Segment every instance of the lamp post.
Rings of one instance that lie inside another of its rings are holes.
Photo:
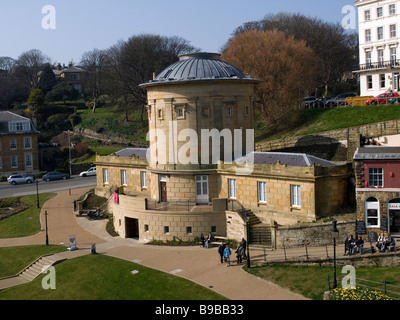
[[[249,222],[250,218],[246,210],[245,213],[245,220],[246,224],[247,242],[247,268],[250,268],[250,261],[249,244]]]
[[[46,245],[49,245],[48,232],[47,217],[47,209],[45,212],[45,224],[46,240]]]
[[[335,289],[337,288],[337,284],[336,267],[336,239],[338,236],[339,232],[337,228],[337,222],[338,221],[334,220],[332,222],[332,228],[331,232],[333,236],[334,257],[334,276],[333,285],[333,289]]]
[[[40,207],[39,200],[38,185],[38,180],[36,180],[36,186],[37,200],[37,207],[39,210]]]
[[[71,151],[71,145],[70,130],[68,130],[68,134],[69,150],[69,166],[70,178],[72,175],[72,166]]]

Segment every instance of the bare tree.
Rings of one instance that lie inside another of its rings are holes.
[[[50,63],[50,58],[44,54],[40,50],[34,49],[23,53],[17,59],[14,72],[24,83],[27,89],[31,91],[37,87],[39,76],[38,78],[39,73],[43,68],[45,64]]]
[[[147,82],[153,78],[153,73],[158,73],[171,64],[179,59],[176,56],[197,50],[189,44],[189,42],[179,37],[165,37],[157,35],[145,34],[141,35],[133,36],[126,41],[121,41],[109,49],[110,63],[110,71],[109,80],[115,94],[118,96],[121,108],[125,111],[127,121],[127,109],[131,106],[141,106],[141,121],[144,120],[145,105],[147,104],[147,92],[139,87],[140,84]]]
[[[81,65],[85,70],[87,72],[83,80],[85,89],[93,99],[93,107],[92,111],[95,113],[98,98],[102,94],[103,88],[103,81],[104,73],[107,69],[109,56],[106,50],[95,49],[84,53],[81,60]]]

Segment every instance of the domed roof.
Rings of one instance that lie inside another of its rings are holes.
[[[229,63],[225,62],[220,59],[221,54],[213,53],[193,53],[179,56],[179,61],[173,64],[164,70],[153,80],[140,86],[145,86],[164,83],[206,80],[227,79],[242,79],[253,80],[250,76],[246,76],[240,71]]]

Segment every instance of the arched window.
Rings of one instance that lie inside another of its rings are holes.
[[[376,198],[372,197],[370,197],[366,200],[365,205],[365,216],[366,226],[369,227],[379,227],[379,202]]]

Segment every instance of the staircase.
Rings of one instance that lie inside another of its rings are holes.
[[[48,267],[53,265],[65,259],[59,259],[52,255],[48,255],[50,256],[44,256],[35,261],[35,262],[26,268],[16,276],[20,278],[26,282],[29,282],[41,275],[44,270],[45,267]]]
[[[250,210],[248,210],[247,213],[248,214],[250,218],[249,223],[249,243],[252,245],[259,245],[265,247],[272,247],[272,237],[271,226],[267,224],[262,223],[260,219]]]

